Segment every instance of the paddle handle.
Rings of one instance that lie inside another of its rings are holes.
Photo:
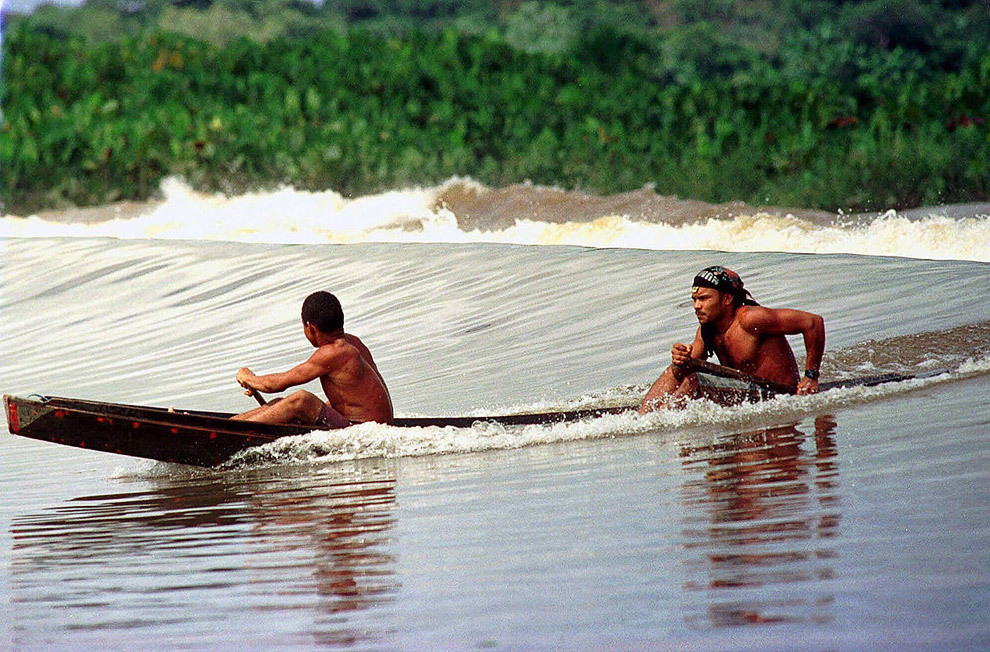
[[[692,358],[686,365],[690,370],[707,373],[711,375],[739,380],[750,383],[779,394],[795,394],[796,388],[792,386],[763,379],[741,371],[706,361]]]
[[[268,403],[262,394],[256,390],[252,390],[251,395],[256,399],[260,406],[264,406]]]

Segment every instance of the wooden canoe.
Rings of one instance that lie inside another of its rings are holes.
[[[311,426],[273,425],[230,420],[230,413],[193,411],[100,402],[90,400],[34,395],[24,398],[4,394],[3,401],[10,433],[42,441],[166,462],[208,467],[220,465],[237,452],[287,436],[306,434],[318,429]],[[469,427],[478,421],[511,426],[567,422],[625,412],[637,408],[637,404],[613,407],[485,416],[398,417],[393,424],[400,427]],[[737,383],[735,387],[723,387],[719,390],[729,402],[756,401],[771,398],[775,395],[765,388]],[[876,384],[905,380],[915,376],[889,374],[820,385],[822,391],[838,387]]]
[[[230,420],[230,413],[179,410],[35,395],[26,398],[4,395],[3,400],[10,433],[21,436],[65,445],[167,462],[209,467],[219,465],[241,450],[267,443],[281,437],[306,434],[320,429],[311,426],[273,425]],[[545,424],[575,420],[625,411],[635,406],[494,416],[459,417],[399,417],[393,424],[400,427],[452,426],[467,427],[480,421],[511,425]]]

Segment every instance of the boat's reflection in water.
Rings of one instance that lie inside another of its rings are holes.
[[[389,532],[394,527],[395,476],[383,460],[354,464],[349,475],[338,466],[331,472],[310,467],[294,473],[288,468],[220,473],[199,471],[164,477],[152,491],[85,497],[12,523],[12,587],[19,603],[12,629],[15,641],[57,640],[70,630],[74,641],[96,643],[112,631],[115,642],[125,647],[141,643],[140,629],[152,627],[170,642],[217,640],[218,632],[230,632],[227,643],[268,641],[272,646],[344,646],[381,640],[385,631],[362,611],[391,602],[399,587],[394,558],[389,553]]]
[[[162,465],[167,474],[117,478],[117,486],[135,491],[83,497],[12,520],[11,593],[17,603],[10,621],[16,647],[30,647],[69,636],[77,647],[146,648],[146,631],[175,648],[248,647],[253,649],[394,648],[397,640],[419,640],[424,614],[461,609],[486,632],[508,618],[501,611],[485,621],[494,594],[518,614],[510,627],[529,628],[540,609],[551,609],[548,636],[573,630],[581,618],[567,600],[579,586],[603,609],[642,608],[647,628],[669,627],[668,616],[695,630],[784,623],[821,624],[835,621],[836,536],[840,525],[834,420],[819,416],[813,428],[784,427],[720,436],[701,445],[665,448],[681,455],[651,459],[649,439],[592,442],[565,449],[595,456],[560,459],[561,449],[548,447],[486,457],[426,458],[425,463],[375,459],[328,465],[277,465],[265,468],[181,471]],[[666,571],[655,578],[656,592],[634,602],[611,600],[628,582],[652,582],[642,571],[659,558],[687,572],[679,585]],[[601,512],[585,499],[619,485],[625,494],[646,497],[626,507],[601,494]],[[478,518],[492,518],[489,508],[512,526],[508,536],[479,525]],[[397,467],[410,491],[412,508],[400,511],[396,498]],[[419,483],[416,468],[440,468],[439,480]],[[644,526],[639,518],[648,512],[660,518]],[[602,586],[601,575],[613,573],[620,579]],[[634,639],[642,625],[626,625]],[[510,473],[497,464],[520,464]],[[568,517],[547,513],[548,504]],[[495,465],[492,475],[481,462]],[[665,499],[654,499],[659,486]]]
[[[812,438],[793,427],[780,427],[720,437],[710,445],[682,447],[683,465],[688,474],[682,490],[688,515],[683,533],[686,548],[699,554],[689,557],[687,594],[699,597],[686,607],[688,624],[699,628],[794,622],[825,623],[832,621],[831,605],[834,601],[828,582],[835,577],[833,540],[839,529],[838,474],[833,417],[817,417]]]

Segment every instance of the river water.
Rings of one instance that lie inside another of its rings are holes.
[[[0,219],[0,390],[232,412],[253,407],[232,380],[240,365],[261,373],[283,370],[310,354],[297,317],[302,298],[318,288],[335,292],[344,304],[347,328],[371,347],[400,415],[457,415],[602,405],[639,396],[668,363],[670,344],[694,336],[689,283],[697,269],[719,263],[737,270],[762,305],[811,309],[827,319],[826,380],[882,372],[945,372],[919,380],[725,409],[700,401],[679,412],[612,416],[556,426],[401,429],[370,424],[283,440],[245,453],[218,469],[195,469],[36,442],[0,433],[0,649],[497,649],[979,650],[990,646],[990,408],[990,226],[988,205],[942,207],[899,214],[832,216],[806,211],[683,202],[642,191],[609,198],[524,185],[495,191],[463,179],[439,186],[357,198],[282,189],[229,198],[196,194],[177,180],[166,183],[161,201]]]

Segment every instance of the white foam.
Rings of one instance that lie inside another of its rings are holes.
[[[534,245],[565,245],[666,250],[716,250],[746,252],[763,251],[883,255],[929,259],[952,259],[990,262],[990,216],[957,219],[936,215],[911,220],[891,210],[870,221],[849,222],[839,219],[827,226],[793,216],[758,213],[677,226],[633,220],[624,215],[607,215],[593,221],[559,224],[521,218],[505,229],[461,231],[453,213],[436,205],[445,186],[400,190],[351,199],[332,191],[310,192],[286,188],[231,197],[196,192],[174,177],[161,184],[165,200],[138,217],[93,223],[50,222],[37,217],[0,217],[0,237],[111,237],[129,239],[185,239],[275,243],[442,242],[489,242]],[[459,178],[447,183],[467,184]]]
[[[633,410],[619,414],[610,414],[573,422],[547,425],[507,426],[481,421],[468,428],[442,427],[404,428],[368,423],[341,430],[285,438],[238,454],[228,464],[234,467],[306,462],[334,462],[377,457],[389,458],[476,452],[608,437],[668,433],[673,436],[686,429],[703,427],[721,432],[739,429],[768,427],[796,421],[815,413],[883,399],[939,384],[990,373],[990,355],[979,359],[966,361],[957,370],[940,375],[869,387],[864,386],[834,389],[817,395],[779,397],[773,400],[725,408],[707,400],[690,401],[684,409],[661,411],[640,415]]]

